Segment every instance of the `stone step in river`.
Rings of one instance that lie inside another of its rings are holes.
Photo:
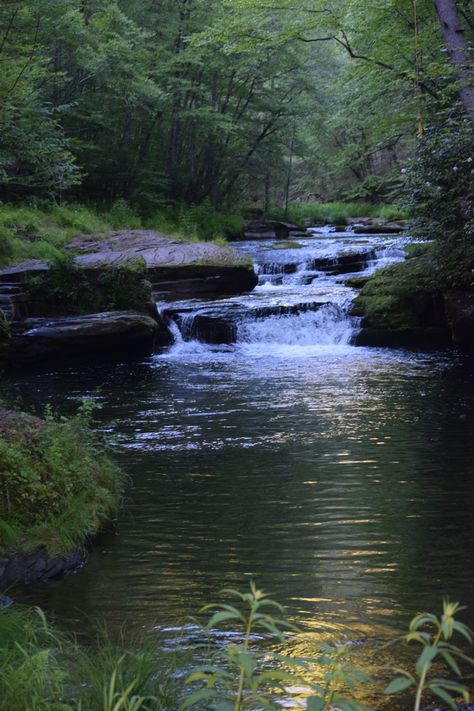
[[[239,242],[237,247],[252,257],[259,280],[257,287],[250,293],[224,299],[165,302],[158,301],[158,309],[173,334],[176,346],[181,347],[186,343],[215,345],[272,343],[277,342],[289,345],[336,345],[349,344],[357,332],[359,320],[349,316],[349,309],[356,292],[344,284],[348,277],[370,275],[374,270],[405,259],[405,237],[357,235],[351,232],[333,232],[323,228],[310,230],[299,242],[281,243],[266,239]]]

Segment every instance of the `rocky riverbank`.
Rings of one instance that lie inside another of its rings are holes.
[[[437,262],[431,255],[423,255],[379,271],[361,284],[361,291],[353,303],[351,314],[362,318],[361,329],[355,339],[356,345],[374,346],[429,348],[455,345],[469,351],[474,351],[474,281],[472,273],[473,266],[469,260],[459,266],[457,277],[447,279],[439,270]],[[358,286],[353,281],[351,286]]]
[[[169,343],[171,337],[166,325],[156,312],[155,301],[213,295],[230,295],[252,290],[258,281],[248,256],[235,249],[210,243],[188,242],[170,238],[158,232],[143,230],[113,232],[105,236],[83,235],[74,239],[66,248],[67,258],[54,266],[39,260],[31,260],[0,269],[0,301],[4,309],[0,313],[0,359],[15,364],[40,360],[96,354],[102,355],[129,352],[151,352],[155,346]]]

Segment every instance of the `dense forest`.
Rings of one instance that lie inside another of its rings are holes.
[[[0,0],[0,711],[255,711],[305,708],[309,711],[474,710],[473,516],[474,406],[474,2],[468,0]]]
[[[474,18],[470,0],[452,2],[425,0],[348,0],[344,2],[308,0],[299,4],[237,0],[4,0],[0,9],[0,198],[7,201],[36,197],[104,202],[122,197],[146,210],[178,202],[192,204],[207,202],[220,209],[241,203],[282,204],[286,199],[398,201],[418,143],[422,156],[408,189],[427,201],[438,188],[468,195],[474,105],[469,50]],[[443,185],[427,184],[426,175],[441,162],[447,170]]]

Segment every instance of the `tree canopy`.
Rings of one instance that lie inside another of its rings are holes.
[[[466,0],[305,0],[297,5],[284,0],[45,0],[3,0],[0,10],[0,199],[8,200],[39,194],[57,198],[70,195],[101,202],[121,197],[146,207],[177,202],[198,203],[208,201],[219,208],[243,200],[281,201],[288,190],[293,197],[384,199],[398,194],[402,169],[428,124],[439,124],[454,113],[469,122],[470,37],[474,24],[472,5]]]

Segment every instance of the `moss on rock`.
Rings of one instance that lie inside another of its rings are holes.
[[[362,317],[362,329],[357,343],[376,345],[428,345],[441,344],[449,341],[449,330],[445,313],[442,286],[438,283],[430,262],[427,257],[420,257],[383,269],[367,281],[354,301],[352,313]]]

